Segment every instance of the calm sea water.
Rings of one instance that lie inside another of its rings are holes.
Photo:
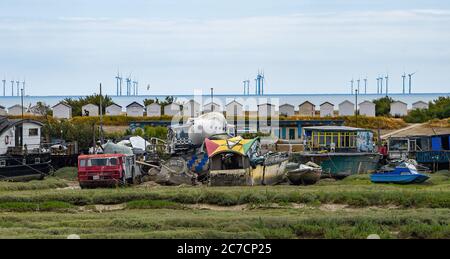
[[[355,103],[355,95],[345,94],[268,94],[263,96],[227,95],[214,95],[214,101],[222,106],[234,100],[238,101],[248,107],[247,110],[256,110],[257,105],[269,102],[278,106],[287,103],[297,106],[305,101],[309,101],[318,106],[324,102],[329,102],[334,104],[337,110],[337,105],[345,100]],[[395,100],[399,100],[407,103],[410,109],[413,102],[419,101],[423,101],[427,102],[436,99],[441,96],[450,96],[450,93],[417,93],[413,94],[389,94],[389,96]],[[52,106],[67,98],[77,98],[81,96],[25,96],[23,105],[27,107],[40,101]],[[165,95],[144,95],[140,96],[111,96],[114,102],[124,107],[135,101],[142,104],[144,99],[149,98],[157,98],[161,100],[165,98]],[[172,95],[180,102],[193,99],[200,103],[205,104],[209,103],[211,99],[209,95],[198,96],[188,95]],[[7,108],[21,103],[20,97],[0,96],[0,105]],[[366,100],[371,101],[382,97],[385,95],[369,94],[360,94],[358,97],[358,103]]]

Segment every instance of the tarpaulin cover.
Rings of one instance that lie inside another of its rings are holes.
[[[248,151],[259,138],[251,139],[243,139],[241,136],[236,137],[224,140],[215,140],[205,139],[205,145],[209,158],[219,153],[228,152],[232,152],[239,153],[246,156]]]

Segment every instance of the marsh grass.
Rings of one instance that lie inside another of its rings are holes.
[[[384,238],[450,238],[449,209],[430,210],[432,209],[404,210],[377,209],[373,210],[361,209],[347,212],[343,211],[338,214],[332,212],[313,209],[297,209],[287,208],[285,209],[238,211],[182,210],[162,209],[139,209],[98,213],[62,213],[50,211],[42,211],[38,213],[22,212],[18,214],[3,212],[0,216],[0,237],[19,237],[64,238],[69,234],[77,233],[83,238],[365,238],[371,234],[377,234]]]
[[[33,202],[6,202],[0,203],[0,211],[13,211],[17,212],[32,211],[68,211],[68,210],[73,208],[74,206],[68,203],[59,201],[46,201],[41,203]]]
[[[49,189],[62,188],[67,187],[67,182],[63,180],[52,177],[50,177],[44,180],[35,180],[28,182],[12,182],[0,181],[0,192],[3,191],[13,191],[36,190],[40,190]]]
[[[58,169],[56,172],[54,172],[53,176],[59,179],[62,179],[70,181],[77,181],[77,168],[75,167],[66,167]]]
[[[41,238],[65,238],[70,234],[78,234],[83,238],[287,238],[365,238],[371,234],[377,234],[384,238],[450,238],[450,173],[440,172],[432,175],[427,184],[401,186],[389,184],[371,184],[368,175],[353,176],[341,181],[324,181],[312,186],[200,187],[165,187],[74,190],[58,190],[54,188],[65,187],[73,175],[73,169],[68,169],[44,180],[25,183],[10,183],[0,182],[0,237]],[[97,205],[123,205],[120,210],[96,210]],[[215,205],[200,209],[189,204]],[[238,210],[230,206],[241,205]]]

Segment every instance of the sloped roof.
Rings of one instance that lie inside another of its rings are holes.
[[[69,108],[73,108],[71,106],[64,102],[60,102],[55,105],[51,107],[53,108],[57,106],[62,105]]]
[[[131,107],[129,106],[137,105],[143,108],[145,107],[141,104],[135,101],[126,106],[126,108]]]
[[[287,103],[284,104],[279,106],[280,107],[288,106],[291,107],[295,108],[295,106],[291,104]]]
[[[419,101],[415,102],[411,105],[415,105],[421,103],[419,104],[424,104],[428,105],[428,103],[424,101]]]
[[[232,101],[225,105],[227,106],[232,105],[230,104],[235,103],[241,106],[243,106],[243,105],[235,100]]]
[[[346,103],[348,103],[352,105],[354,105],[354,103],[350,102],[352,101],[346,100],[342,102],[338,105],[340,105]]]
[[[100,107],[98,105],[90,103],[84,105],[81,107],[91,106]]]
[[[40,126],[43,126],[43,123],[40,122],[35,120],[27,119],[21,120],[23,119],[11,119],[11,120],[4,117],[0,118],[0,134],[1,134],[8,129],[16,125],[26,123],[32,123],[36,124]]]
[[[110,105],[106,107],[116,106],[120,108],[121,108],[123,107],[115,103],[113,103]]]
[[[207,106],[211,106],[211,104],[218,106],[221,106],[215,102],[210,102],[205,104],[204,103],[203,107]]]
[[[268,103],[265,103],[257,105],[258,107],[261,106],[276,106],[274,104]]]
[[[368,100],[362,102],[358,105],[367,104],[374,105],[376,104],[370,101],[366,101]]]
[[[312,106],[316,106],[314,104],[309,101],[306,101],[302,103],[298,106],[303,106],[305,104],[311,104]]]
[[[322,106],[326,104],[330,104],[329,105],[333,106],[335,105],[331,103],[327,101],[328,102],[325,102],[319,105]]]
[[[402,101],[398,100],[393,102],[392,103],[392,104],[396,103],[400,103],[406,105],[408,104]]]

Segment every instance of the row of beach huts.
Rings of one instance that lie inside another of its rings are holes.
[[[298,110],[293,104],[287,104],[280,105],[277,110],[275,105],[268,103],[258,105],[257,111],[250,111],[245,105],[234,100],[225,105],[225,109],[222,109],[221,105],[214,102],[210,102],[202,106],[193,99],[183,104],[175,103],[168,104],[162,107],[159,103],[155,103],[145,106],[137,102],[133,102],[126,106],[124,111],[122,106],[114,103],[105,108],[105,115],[112,116],[126,115],[132,117],[140,117],[144,116],[153,117],[164,115],[172,116],[177,115],[181,115],[191,117],[197,117],[203,113],[207,113],[212,111],[219,112],[226,112],[227,116],[244,116],[246,111],[253,115],[262,117],[281,116],[311,116],[330,117],[338,115],[341,116],[350,116],[355,114],[355,104],[347,100],[340,103],[336,111],[335,105],[329,102],[325,102],[319,105],[319,109],[316,109],[316,105],[308,101],[304,102],[298,106]],[[54,118],[63,119],[70,119],[72,116],[72,107],[62,101],[52,107]],[[32,107],[28,109],[18,104],[8,108],[0,106],[0,115],[20,116],[23,112],[27,114],[32,114],[36,115]],[[390,112],[392,116],[406,116],[408,113],[408,106],[405,102],[399,101],[394,101],[391,105]],[[375,117],[375,103],[368,101],[364,101],[358,104],[359,114],[371,117]],[[99,116],[99,106],[92,104],[87,104],[82,107],[82,116]],[[427,102],[419,101],[412,104],[412,109],[425,109],[429,107]]]

